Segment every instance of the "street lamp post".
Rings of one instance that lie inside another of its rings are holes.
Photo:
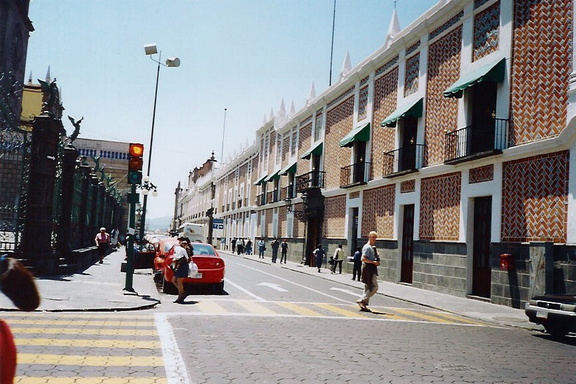
[[[156,110],[160,68],[161,66],[170,67],[180,67],[180,59],[176,57],[167,59],[165,64],[161,63],[161,51],[159,53],[156,45],[154,44],[144,45],[145,54],[149,56],[151,60],[157,63],[157,71],[156,78],[154,99],[152,121],[150,138],[149,155],[146,176],[150,176],[153,143],[155,123]],[[144,194],[141,219],[140,232],[140,238],[142,239],[145,233],[145,229],[147,204],[147,194]],[[152,55],[159,54],[158,61]]]

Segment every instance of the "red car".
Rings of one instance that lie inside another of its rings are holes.
[[[179,244],[178,238],[170,237],[163,237],[159,238],[157,242],[154,242],[156,250],[156,255],[154,259],[153,272],[155,281],[158,282],[162,281],[162,278],[165,259],[167,254],[171,252],[173,246]]]
[[[184,279],[184,286],[199,285],[211,285],[217,294],[221,294],[224,289],[225,264],[223,259],[219,255],[212,245],[204,243],[192,243],[194,253],[192,258],[198,267],[198,272],[195,277]],[[172,282],[173,272],[169,265],[172,263],[173,250],[165,257],[164,264],[162,271],[163,277],[163,292],[171,294],[177,293],[177,289]]]

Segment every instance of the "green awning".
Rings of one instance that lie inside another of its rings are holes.
[[[292,174],[296,173],[297,166],[297,162],[293,162],[293,163],[282,169],[279,174],[281,176],[285,175],[289,173],[293,173]]]
[[[498,83],[502,83],[504,79],[505,67],[506,59],[502,57],[499,61],[488,64],[481,67],[476,70],[466,74],[451,86],[443,92],[445,97],[461,97],[463,90],[480,82],[485,81],[492,81]]]
[[[370,141],[370,122],[364,124],[357,127],[351,131],[342,139],[341,139],[339,143],[340,147],[349,147],[353,146],[354,142],[359,141]]]
[[[271,174],[262,181],[267,182],[269,182],[274,180],[279,179],[280,175],[279,174],[280,170],[277,170]]]
[[[303,159],[310,159],[311,155],[321,155],[323,151],[323,143],[321,142],[317,144],[309,150],[304,153],[301,157]]]
[[[414,117],[418,118],[422,116],[423,106],[423,97],[413,102],[406,104],[398,108],[391,114],[387,118],[382,121],[381,126],[384,127],[394,127],[397,121],[407,116]]]
[[[269,175],[264,175],[264,176],[257,180],[254,184],[255,185],[260,185],[268,176]]]

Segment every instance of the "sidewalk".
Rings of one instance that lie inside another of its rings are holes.
[[[126,274],[120,271],[122,262],[125,257],[125,251],[123,247],[105,257],[103,264],[94,264],[83,272],[70,275],[39,277],[35,280],[41,296],[41,303],[37,311],[121,311],[147,309],[154,307],[161,302],[150,269],[137,269],[134,274],[132,287],[135,292],[124,291]],[[0,311],[17,310],[11,301],[4,295],[0,293]]]
[[[121,264],[125,256],[124,247],[106,257],[103,264],[94,264],[83,272],[70,275],[51,277],[40,277],[36,280],[42,299],[39,311],[121,311],[150,309],[160,303],[158,291],[152,277],[151,269],[136,269],[133,278],[134,293],[124,291],[126,274],[120,271]],[[380,281],[378,294],[480,320],[501,325],[536,330],[543,330],[540,326],[529,322],[523,309],[517,309],[476,300],[448,295],[401,284]],[[351,280],[351,275],[347,273],[339,274],[331,274],[327,268],[320,273],[314,268],[290,261],[285,264],[272,264],[269,256],[260,260],[257,255],[233,255],[229,252],[219,251],[227,257],[239,257],[256,262],[268,264],[272,267],[284,268],[318,277],[361,289],[364,285],[360,282]],[[16,310],[16,308],[5,295],[0,295],[0,311]]]
[[[485,302],[478,300],[454,296],[417,288],[408,285],[379,281],[379,290],[378,294],[408,302],[414,303],[475,319],[506,326],[516,327],[533,330],[543,330],[543,327],[528,321],[523,309],[516,309],[505,306]],[[360,282],[351,280],[351,273],[331,274],[330,269],[322,269],[321,273],[317,273],[317,269],[289,261],[285,264],[272,264],[269,255],[264,259],[259,259],[257,255],[239,255],[243,258],[292,270],[297,272],[304,273],[350,286],[363,289],[364,284]],[[222,253],[231,254],[227,252],[219,251]]]

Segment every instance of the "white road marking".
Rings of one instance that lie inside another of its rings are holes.
[[[281,285],[270,283],[264,282],[257,285],[262,286],[266,286],[280,292],[288,292],[288,291],[280,286]]]
[[[237,284],[233,282],[228,279],[226,279],[226,284],[229,284],[243,292],[248,295],[252,297],[258,301],[262,302],[266,302],[267,300],[263,298],[256,295]]]
[[[262,270],[239,263],[238,265],[242,267],[250,269],[266,275],[271,276],[282,281],[284,281],[297,286],[316,293],[330,298],[339,301],[347,303],[351,302],[350,301],[336,297],[326,293],[300,284],[280,277],[273,274],[262,271]],[[357,295],[360,296],[360,294]]]
[[[334,287],[333,287],[329,289],[331,290],[338,291],[346,293],[354,296],[358,296],[358,293],[345,289]]]
[[[166,313],[157,313],[155,316],[155,324],[162,347],[162,351],[168,384],[193,384],[189,376],[180,351]]]

